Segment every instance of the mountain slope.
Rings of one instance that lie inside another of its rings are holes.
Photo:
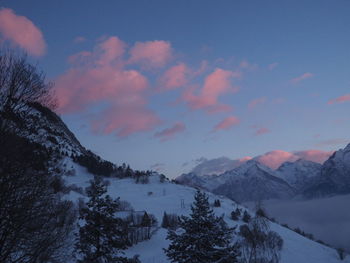
[[[199,176],[193,173],[184,174],[175,179],[176,181],[183,184],[202,188],[213,192],[217,194],[223,195],[240,202],[247,201],[252,201],[276,198],[289,198],[295,195],[295,190],[286,182],[280,178],[278,176],[273,170],[255,160],[250,160],[232,170],[216,176]]]
[[[336,151],[323,165],[320,172],[320,175],[315,183],[304,191],[304,196],[311,198],[333,195],[344,194],[350,193],[350,144],[343,149]]]
[[[315,178],[317,178],[320,174],[322,166],[321,164],[310,161],[300,159],[294,162],[286,162],[281,165],[276,171],[278,177],[284,180],[289,184],[299,193],[303,192],[305,189],[315,182]]]
[[[274,172],[269,168],[261,164],[254,160],[251,160],[237,168],[224,174],[227,179],[225,182],[213,190],[214,193],[224,195],[232,199],[240,202],[247,201],[252,201],[270,199],[276,198],[280,199],[291,198],[294,194],[294,189],[284,181],[276,176]]]

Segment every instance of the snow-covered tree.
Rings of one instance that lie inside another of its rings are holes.
[[[127,259],[121,256],[122,250],[126,249],[129,245],[126,222],[116,216],[116,213],[119,209],[119,200],[114,200],[108,195],[106,195],[107,190],[107,186],[100,177],[96,176],[91,182],[91,186],[87,189],[87,196],[90,198],[85,207],[82,208],[80,213],[81,225],[79,225],[79,234],[76,245],[77,251],[80,254],[78,262],[87,263],[111,263],[128,262]]]
[[[227,226],[222,217],[216,217],[209,204],[207,195],[199,191],[195,195],[195,200],[191,208],[192,212],[189,217],[182,216],[179,225],[179,231],[169,230],[167,238],[171,242],[168,248],[164,250],[167,256],[172,262],[183,263],[187,262],[196,263],[231,263],[236,262],[237,254],[236,246],[231,244],[232,239],[233,229]]]

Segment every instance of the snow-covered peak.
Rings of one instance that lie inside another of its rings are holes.
[[[313,178],[319,176],[322,166],[321,164],[306,160],[300,159],[294,162],[286,162],[281,165],[276,171],[278,177],[283,179],[296,189],[297,191],[301,191],[307,187],[311,182]]]
[[[270,168],[262,164],[258,161],[254,159],[253,159],[244,163],[238,167],[233,170],[237,175],[246,176],[255,176],[260,173],[263,172],[265,172],[270,174],[274,174],[274,171]]]
[[[243,163],[244,163],[244,160],[232,160],[226,157],[218,157],[220,158],[215,158],[209,160],[205,158],[201,158],[200,163],[195,166],[192,170],[191,173],[193,173],[199,176],[212,175],[218,175],[230,170],[231,170],[239,166]]]

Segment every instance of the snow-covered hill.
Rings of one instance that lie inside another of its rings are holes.
[[[158,175],[150,176],[150,182],[147,184],[136,184],[134,180],[129,178],[123,179],[112,178],[106,179],[110,182],[109,189],[109,194],[114,197],[119,197],[123,200],[129,201],[136,211],[146,211],[155,215],[160,224],[164,212],[180,215],[188,215],[190,212],[190,208],[196,190],[194,188],[177,184],[167,181],[161,183]],[[347,257],[345,261],[338,260],[337,252],[333,249],[310,240],[294,232],[275,223],[270,222],[271,230],[275,231],[283,238],[284,242],[281,261],[283,263],[327,263],[350,262],[350,257]],[[164,263],[169,262],[162,250],[168,246],[169,242],[166,238],[167,231],[160,227],[153,235],[150,240],[141,242],[126,251],[126,255],[131,257],[136,254],[140,254],[140,258],[143,263]],[[245,209],[245,207],[238,205],[230,199],[210,193],[208,193],[210,202],[213,203],[215,199],[219,199],[221,203],[221,207],[212,208],[218,216],[223,215],[226,222],[232,227],[243,222],[237,222],[230,219],[230,212],[238,207]],[[67,185],[75,184],[81,187],[88,187],[88,181],[93,177],[84,168],[74,164],[76,171],[76,176],[66,176],[65,178]],[[75,192],[71,192],[68,196],[72,201],[84,196]],[[184,206],[180,205],[183,201]]]

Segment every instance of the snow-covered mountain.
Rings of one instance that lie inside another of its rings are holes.
[[[290,185],[280,178],[278,176],[275,171],[253,159],[246,162],[232,170],[216,176],[199,176],[193,173],[184,174],[175,179],[180,183],[205,189],[221,195],[223,195],[240,202],[247,201],[252,201],[276,198],[291,198],[296,193]]]
[[[305,198],[315,198],[350,193],[350,143],[346,148],[336,151],[323,165],[311,161],[300,159],[294,162],[284,162],[277,170],[273,170],[260,163],[254,158],[229,171],[216,175],[201,175],[194,172],[187,174],[183,174],[175,179],[179,183],[197,187],[223,195],[238,201],[255,201],[264,199],[281,198],[291,198],[297,195],[301,195]]]
[[[298,192],[296,193],[301,193],[307,188],[311,185],[315,183],[315,180],[320,174],[322,166],[321,164],[306,160],[300,159],[294,162],[286,162],[281,165],[276,171],[278,177],[284,180]]]
[[[41,108],[37,106],[32,109],[31,117],[27,118],[23,125],[17,125],[13,122],[13,131],[19,135],[41,144],[48,148],[52,154],[56,168],[60,168],[59,176],[63,179],[66,191],[62,192],[62,197],[77,203],[81,200],[87,199],[84,188],[88,186],[93,175],[88,165],[84,167],[85,162],[77,163],[77,156],[81,156],[103,162],[100,158],[84,148],[57,115],[45,108]],[[162,180],[160,175],[153,173],[149,178],[149,183],[136,183],[134,178],[105,177],[109,181],[108,192],[114,198],[119,197],[123,200],[129,202],[135,211],[146,211],[155,216],[160,223],[164,212],[180,215],[188,215],[195,191],[194,188],[170,182],[169,180]],[[261,197],[286,197],[293,194],[293,189],[285,182],[276,176],[272,170],[255,161],[251,161],[220,176],[206,176],[195,182],[215,191],[216,184],[233,183],[239,182],[240,187],[235,188],[243,199],[255,198],[256,193]],[[270,222],[271,230],[276,231],[284,240],[281,258],[281,263],[336,263],[343,262],[350,263],[349,256],[343,261],[339,260],[336,250],[313,241],[275,223]],[[164,263],[169,262],[162,249],[168,246],[169,242],[166,238],[166,230],[159,227],[154,230],[150,239],[139,243],[126,250],[126,256],[140,255],[141,263]],[[232,227],[242,225],[243,221],[234,221],[230,219],[230,213],[238,207],[252,214],[249,210],[228,198],[216,195],[208,192],[210,204],[219,199],[222,206],[213,208],[217,216],[223,215],[226,222]],[[235,197],[235,192],[230,187],[227,193]],[[196,180],[198,176],[194,175],[192,180]],[[70,262],[75,262],[72,255]],[[65,254],[72,253],[68,249]]]
[[[192,169],[191,173],[193,173],[200,176],[213,175],[218,175],[230,170],[231,170],[239,166],[247,160],[245,159],[238,159],[232,160],[226,157],[218,157],[220,158],[209,159],[209,160],[205,158],[200,158],[199,163]]]
[[[305,190],[304,195],[311,198],[330,195],[345,194],[350,193],[350,144],[343,149],[336,151],[322,166],[320,174],[315,183]]]
[[[213,190],[214,193],[221,194],[239,202],[248,201],[252,201],[270,199],[283,199],[292,197],[294,194],[294,189],[286,182],[276,176],[275,172],[266,166],[261,164],[255,160],[251,160],[231,171],[225,173],[223,176],[227,178],[224,183]]]

